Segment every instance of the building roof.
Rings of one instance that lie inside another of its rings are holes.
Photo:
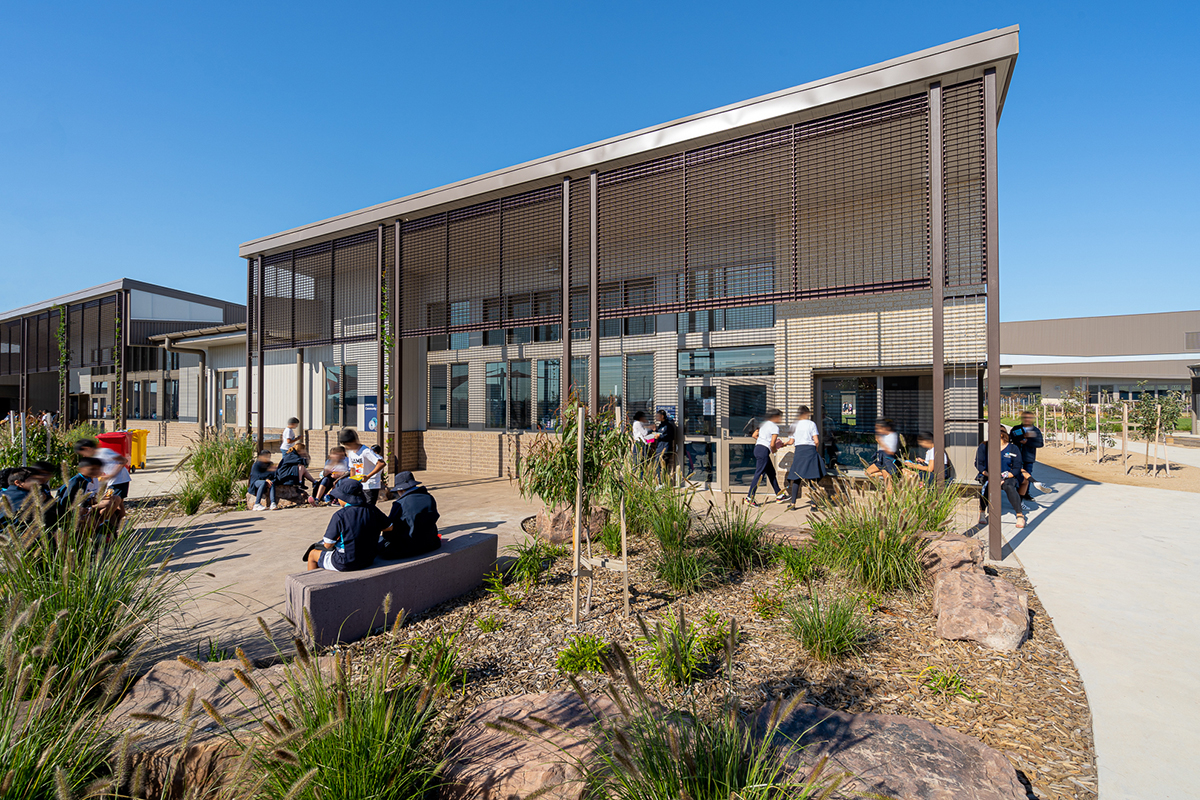
[[[224,345],[232,343],[245,343],[247,323],[242,322],[190,330],[157,334],[146,337],[149,341],[162,343],[169,339],[172,343],[190,347]]]
[[[0,321],[22,317],[43,312],[60,305],[74,304],[110,295],[126,289],[135,289],[154,294],[226,309],[232,307],[245,308],[241,304],[126,278],[116,280],[66,294],[0,313]]]
[[[1164,358],[1195,359],[1200,352],[1200,310],[1190,311],[1071,318],[1010,322],[1002,322],[1000,334],[1001,352],[1014,359],[1020,356],[1053,356],[1085,358],[1135,356],[1160,356]]]
[[[845,111],[923,91],[931,81],[940,80],[949,85],[979,77],[987,66],[997,69],[998,115],[1002,108],[1018,53],[1018,25],[983,33],[873,65],[591,144],[246,242],[239,247],[239,256],[249,257],[292,249],[300,243],[311,243],[366,230],[382,222],[428,214],[556,183],[566,176],[582,177],[595,168],[609,169],[717,141]]]

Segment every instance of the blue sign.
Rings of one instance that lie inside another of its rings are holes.
[[[363,422],[365,430],[372,432],[377,431],[379,426],[378,420],[377,401],[376,396],[363,396],[364,414],[364,418]]]

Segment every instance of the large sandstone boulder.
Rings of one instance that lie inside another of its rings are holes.
[[[942,572],[934,581],[933,611],[938,615],[936,630],[938,637],[955,640],[973,640],[993,649],[1011,651],[1017,649],[1027,638],[1029,627],[1027,595],[1006,581],[982,572],[957,570]]]
[[[780,745],[803,747],[795,758],[811,770],[821,758],[829,758],[821,775],[828,779],[847,773],[843,797],[865,792],[899,800],[1025,800],[1027,794],[1010,762],[1002,754],[972,737],[922,720],[895,715],[853,714],[802,703],[781,721],[776,735]],[[755,725],[762,736],[775,705],[769,704],[760,711]]]
[[[597,719],[574,692],[549,692],[502,698],[486,702],[475,709],[458,729],[449,745],[450,760],[445,775],[447,784],[441,791],[442,800],[518,800],[540,790],[547,800],[579,800],[584,789],[577,763],[588,759],[595,750],[586,735]],[[486,727],[503,719],[510,719],[528,726],[537,733],[533,736],[520,736]],[[594,698],[599,713],[605,716],[615,716],[620,712],[608,698]]]
[[[922,555],[922,562],[928,574],[934,578],[943,572],[959,570],[971,571],[981,569],[984,559],[982,546],[976,539],[956,534],[929,533],[923,535],[928,541]]]
[[[574,521],[574,506],[565,506],[552,509],[544,506],[536,516],[536,529],[540,538],[552,544],[569,544],[573,541]],[[581,536],[586,532],[595,542],[598,538],[609,517],[608,509],[597,506],[592,506],[581,530]]]
[[[201,701],[207,701],[231,728],[251,727],[266,710],[258,694],[240,682],[233,670],[242,668],[238,659],[204,664],[204,671],[197,671],[176,660],[157,663],[131,689],[113,711],[109,727],[121,737],[127,732],[134,734],[130,749],[131,770],[141,765],[145,768],[145,796],[181,797],[185,786],[191,791],[215,785],[238,752],[229,746],[220,729],[204,709]],[[248,672],[249,677],[266,692],[286,683],[285,664]],[[195,695],[191,715],[185,720],[181,715],[189,695],[194,689]],[[332,670],[332,659],[321,658],[322,668],[327,673]],[[186,731],[195,725],[186,750],[182,747]],[[162,720],[145,719],[145,715],[166,718]]]

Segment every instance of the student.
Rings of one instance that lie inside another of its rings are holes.
[[[1022,499],[1032,501],[1028,491],[1030,483],[1044,493],[1051,493],[1055,489],[1035,481],[1033,478],[1038,449],[1044,447],[1044,438],[1042,433],[1036,425],[1036,414],[1031,411],[1024,411],[1021,416],[1021,424],[1013,428],[1010,432],[1014,445],[1020,450],[1023,462],[1022,469],[1029,477],[1029,481],[1025,486],[1022,495]]]
[[[399,496],[392,506],[388,518],[390,525],[390,533],[384,533],[380,543],[380,557],[387,559],[407,558],[440,549],[441,541],[437,526],[439,515],[436,501],[426,488],[418,483],[411,472],[403,471],[396,476],[394,490]]]
[[[35,504],[40,493],[39,486],[33,478],[33,471],[28,468],[17,468],[5,471],[3,478],[3,487],[0,491],[0,529],[9,523],[15,523],[21,520],[28,505]]]
[[[660,409],[656,411],[656,416],[654,456],[660,471],[660,480],[665,482],[673,465],[674,447],[678,428],[665,411]]]
[[[791,436],[786,443],[795,446],[792,463],[786,477],[791,486],[789,503],[785,510],[791,511],[795,509],[800,496],[802,483],[811,480],[819,480],[825,476],[824,464],[820,455],[820,438],[816,424],[812,420],[812,410],[806,405],[802,405],[798,409]],[[810,489],[810,501],[813,494]]]
[[[306,480],[316,482],[307,469],[309,460],[306,448],[303,443],[296,441],[288,452],[283,454],[275,474],[275,483],[279,486],[299,486],[303,488]]]
[[[298,427],[299,425],[299,419],[292,417],[287,420],[286,426],[282,432],[281,447],[280,446],[281,453],[288,453],[299,439]]]
[[[124,507],[120,497],[110,492],[101,498],[101,482],[104,466],[100,459],[88,456],[80,456],[76,473],[57,493],[57,515],[59,520],[65,519],[70,512],[75,511],[77,528],[81,531],[92,533],[105,523],[118,522],[124,517]]]
[[[53,414],[48,410],[46,410],[41,417],[41,423],[44,428],[48,430],[53,427]]]
[[[326,504],[324,497],[330,491],[337,481],[349,474],[349,466],[346,459],[346,449],[340,445],[329,449],[327,460],[323,468],[321,477],[316,486],[314,504]]]
[[[76,453],[80,456],[99,458],[103,464],[103,470],[101,480],[116,497],[121,499],[122,513],[124,499],[128,497],[131,479],[126,467],[127,459],[108,447],[98,447],[96,440],[84,438],[76,442],[74,448]]]
[[[328,496],[341,507],[333,514],[320,545],[313,545],[306,554],[307,570],[355,571],[368,567],[374,562],[381,534],[391,530],[391,525],[387,517],[374,506],[368,505],[361,483],[351,478],[343,478],[336,483]]]
[[[260,451],[252,465],[250,473],[247,493],[253,493],[255,497],[254,511],[277,510],[275,483],[275,469],[270,451],[265,449]],[[269,492],[269,508],[263,505],[262,500],[264,492]]]
[[[899,437],[895,430],[894,424],[889,418],[884,418],[877,421],[875,428],[875,436],[877,444],[877,449],[874,462],[867,467],[866,473],[869,477],[882,479],[887,482],[897,470],[897,455],[899,448]]]
[[[755,471],[746,497],[743,501],[748,505],[757,506],[755,499],[758,484],[762,476],[766,476],[773,490],[775,500],[783,500],[788,496],[780,489],[771,456],[782,444],[779,435],[783,414],[781,410],[772,408],[765,412],[766,421],[762,422],[754,434],[756,441],[753,453],[756,461]]]
[[[1016,528],[1025,528],[1026,519],[1020,497],[1020,486],[1024,477],[1022,469],[1022,457],[1020,451],[1011,441],[1008,431],[1001,427],[1000,437],[1001,441],[1001,488],[1013,508],[1017,518]],[[988,443],[984,442],[977,448],[976,459],[976,466],[979,471],[977,479],[982,484],[979,504],[980,508],[979,525],[986,524],[989,504],[988,495],[989,476],[987,471]]]
[[[649,448],[652,435],[651,430],[646,423],[647,416],[644,411],[639,410],[634,413],[632,419],[632,436],[635,459],[639,461],[644,460]]]
[[[380,475],[385,466],[382,460],[368,447],[360,443],[356,429],[344,428],[339,433],[337,442],[345,448],[351,476],[362,481],[367,504],[371,506],[376,506],[382,483]]]
[[[903,462],[905,466],[923,474],[924,479],[929,483],[933,483],[935,479],[936,463],[938,461],[932,433],[923,431],[918,434],[917,439],[919,446],[923,451],[923,455],[913,460],[907,460]],[[943,476],[947,482],[950,478],[950,465],[947,454],[943,454],[942,461]]]

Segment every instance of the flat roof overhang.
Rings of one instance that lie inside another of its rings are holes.
[[[423,216],[554,184],[566,176],[582,177],[594,169],[609,169],[722,141],[922,92],[934,80],[948,86],[978,77],[989,67],[997,69],[997,118],[1001,112],[1017,57],[1019,26],[1010,26],[951,42],[891,60],[552,155],[243,243],[238,254],[245,258],[289,250],[301,244],[311,244],[367,230],[382,222]]]

